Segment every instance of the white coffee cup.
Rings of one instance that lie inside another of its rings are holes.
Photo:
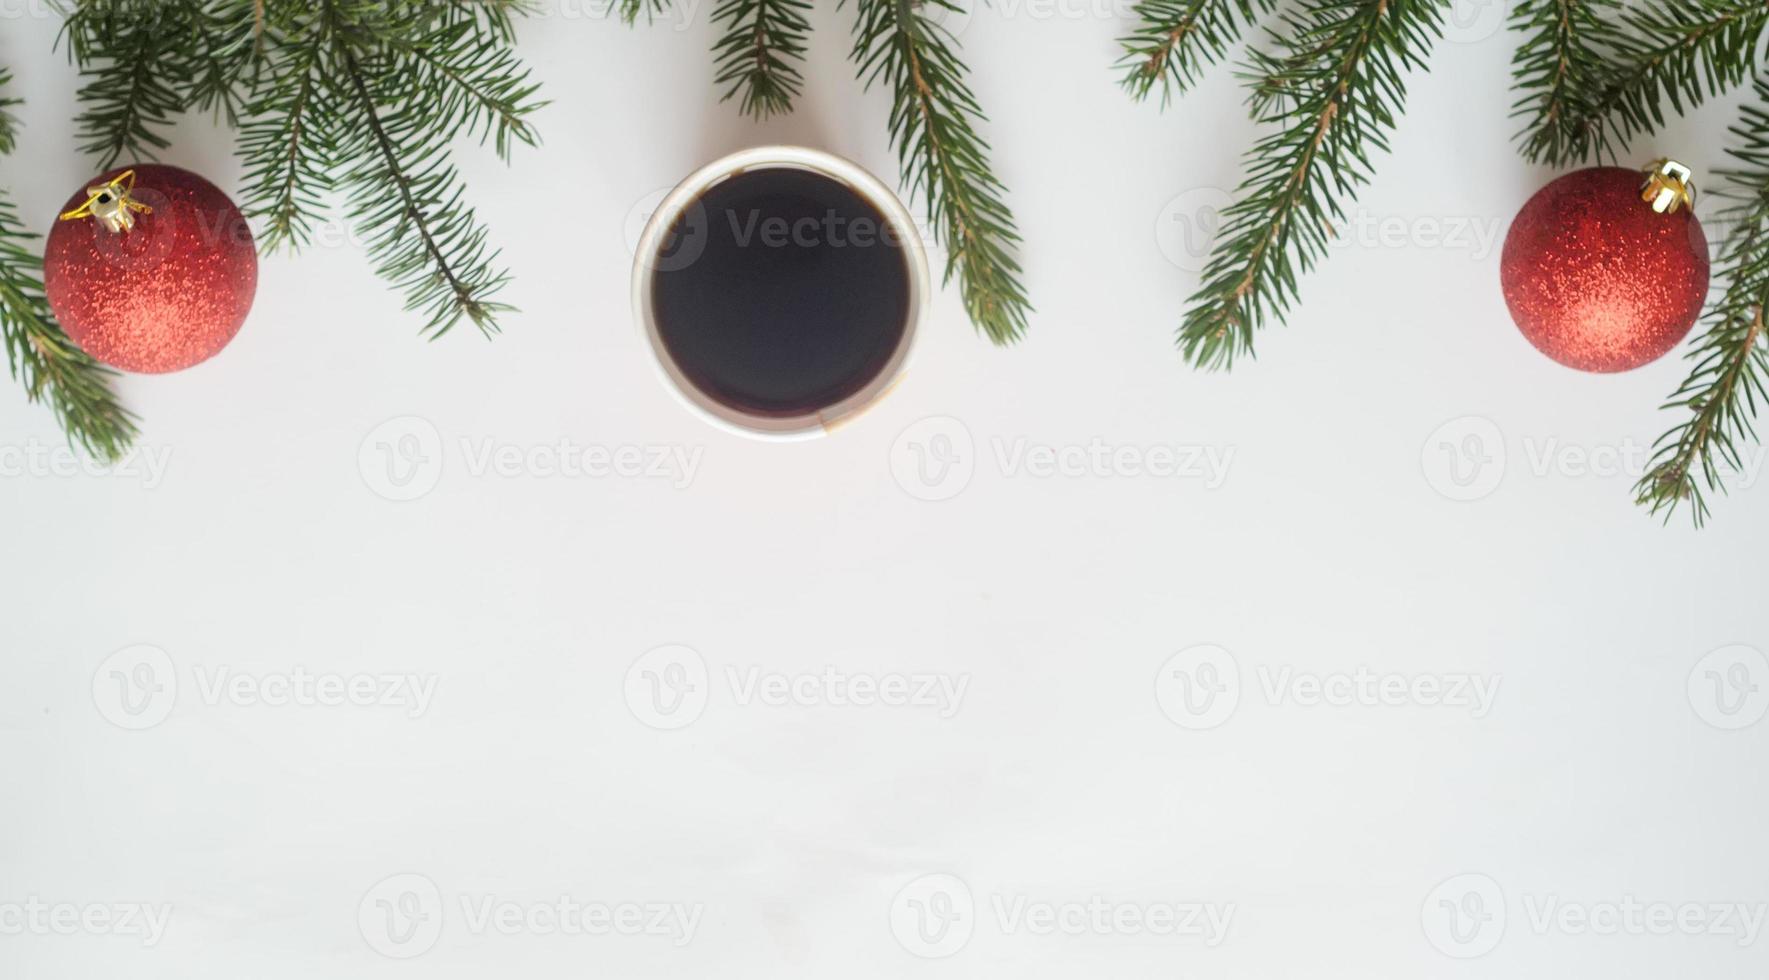
[[[925,249],[913,218],[898,197],[887,186],[858,164],[830,153],[799,146],[777,145],[745,149],[714,161],[691,174],[666,195],[648,221],[638,241],[632,277],[632,297],[637,319],[653,352],[665,384],[689,409],[718,427],[744,435],[773,440],[813,439],[852,419],[891,390],[904,372],[930,291]],[[694,255],[661,255],[666,236],[687,209],[697,206],[702,196],[717,183],[743,172],[761,169],[803,169],[826,176],[850,188],[874,207],[889,223],[895,240],[901,244],[910,287],[904,327],[899,342],[882,369],[859,390],[826,408],[786,417],[754,414],[716,400],[693,384],[676,362],[662,340],[655,313],[652,284],[656,273],[693,261]]]

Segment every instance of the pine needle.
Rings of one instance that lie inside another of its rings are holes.
[[[138,435],[134,416],[122,407],[111,386],[115,374],[75,346],[54,319],[43,290],[41,252],[35,235],[28,233],[11,201],[0,195],[0,340],[4,343],[12,376],[22,383],[30,402],[48,402],[70,442],[94,456],[113,462],[121,458]],[[0,153],[10,153],[16,144],[17,121],[9,110],[19,100],[0,97]],[[10,83],[10,71],[0,70],[0,88]]]
[[[1678,507],[1687,502],[1695,526],[1701,526],[1710,514],[1706,494],[1725,491],[1727,478],[1746,471],[1745,447],[1760,445],[1754,419],[1769,393],[1769,337],[1765,331],[1765,312],[1769,307],[1769,80],[1756,81],[1757,103],[1744,107],[1741,122],[1729,128],[1736,143],[1728,152],[1739,166],[1719,173],[1724,183],[1718,193],[1732,203],[1720,214],[1719,226],[1732,230],[1715,271],[1724,293],[1706,315],[1707,328],[1686,356],[1692,370],[1663,408],[1684,414],[1684,419],[1657,440],[1651,466],[1635,487],[1637,502],[1668,520]]]
[[[1176,92],[1184,92],[1196,83],[1204,68],[1220,61],[1245,28],[1272,9],[1275,0],[1140,0],[1132,11],[1138,22],[1134,32],[1120,39],[1122,53],[1117,66],[1122,73],[1121,84],[1136,99],[1145,101],[1158,85],[1164,107]]]
[[[1021,269],[1015,256],[1020,239],[1005,200],[1006,190],[988,161],[989,147],[975,126],[985,118],[965,80],[967,71],[958,54],[956,39],[925,12],[929,6],[957,11],[951,0],[856,0],[857,18],[852,56],[867,87],[882,81],[890,88],[893,104],[888,126],[911,192],[923,194],[930,222],[936,226],[949,254],[944,280],[959,277],[964,305],[973,324],[996,344],[1007,345],[1022,337],[1031,308],[1020,279]]]
[[[1344,218],[1341,201],[1370,179],[1372,153],[1382,152],[1404,102],[1403,70],[1419,68],[1439,32],[1444,5],[1438,0],[1301,0],[1301,9],[1285,18],[1283,33],[1271,35],[1275,53],[1254,52],[1246,74],[1253,87],[1250,101],[1256,120],[1275,128],[1245,153],[1245,173],[1235,201],[1224,212],[1223,225],[1179,332],[1178,343],[1190,363],[1210,369],[1229,369],[1238,355],[1252,356],[1256,331],[1270,321],[1280,321],[1297,298],[1298,278],[1325,255],[1333,227]]]
[[[810,26],[803,14],[811,9],[808,0],[720,0],[712,19],[726,31],[714,45],[717,75],[714,83],[725,89],[721,102],[740,95],[741,112],[759,119],[790,112],[792,100],[798,95],[803,82],[799,67],[803,61]]]

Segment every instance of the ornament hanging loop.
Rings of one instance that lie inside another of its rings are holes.
[[[1690,168],[1676,161],[1662,157],[1645,168],[1646,177],[1642,185],[1641,199],[1650,204],[1655,213],[1674,214],[1680,207],[1687,206],[1693,209],[1695,192]]]
[[[153,208],[134,199],[131,194],[136,180],[135,170],[131,169],[118,174],[105,184],[86,188],[88,198],[80,207],[60,215],[61,220],[74,220],[91,216],[114,234],[134,229],[136,213],[151,213]]]

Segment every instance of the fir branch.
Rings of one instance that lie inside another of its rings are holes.
[[[1594,104],[1614,74],[1604,50],[1615,34],[1605,17],[1619,8],[1616,0],[1523,0],[1513,13],[1512,28],[1523,35],[1513,58],[1514,89],[1519,93],[1512,115],[1529,117],[1520,134],[1522,155],[1532,162],[1560,162],[1582,159],[1599,147],[1605,149],[1602,125],[1595,125]]]
[[[1164,107],[1175,91],[1183,92],[1194,84],[1204,68],[1219,61],[1245,28],[1272,9],[1275,0],[1139,0],[1133,11],[1139,22],[1133,33],[1120,39],[1122,54],[1117,66],[1123,73],[1121,84],[1135,99],[1145,100],[1158,84]]]
[[[657,17],[669,10],[669,0],[612,0],[615,10],[623,22],[630,26],[635,24],[642,13],[648,24],[654,22]]]
[[[0,340],[6,349],[11,375],[23,384],[30,402],[48,401],[69,441],[95,456],[114,462],[122,457],[137,435],[134,417],[117,401],[110,384],[114,374],[75,346],[55,321],[43,290],[40,252],[35,236],[27,232],[11,201],[0,195]],[[5,95],[0,98],[0,155],[14,150],[18,122],[9,110],[21,100]],[[11,83],[11,70],[0,69],[0,89]]]
[[[803,61],[810,25],[803,15],[811,8],[808,0],[721,0],[713,15],[713,23],[723,25],[725,32],[713,47],[717,74],[714,84],[727,90],[720,101],[727,101],[741,92],[740,111],[757,118],[790,112],[792,100],[801,90],[802,78],[798,67]]]
[[[170,142],[161,134],[186,107],[194,68],[204,54],[202,18],[194,0],[84,0],[71,12],[63,33],[85,81],[78,93],[83,108],[76,120],[83,151],[98,156],[100,169],[108,169],[126,155],[131,161],[153,160]]]
[[[1571,106],[1562,125],[1584,139],[1570,144],[1568,150],[1613,158],[1617,148],[1625,148],[1634,136],[1654,131],[1666,121],[1665,103],[1679,116],[1745,80],[1755,64],[1769,20],[1769,7],[1759,0],[1643,0],[1639,5],[1626,8],[1613,24],[1599,33],[1599,46],[1608,65],[1595,92]],[[1571,155],[1548,160],[1561,164],[1578,158]]]
[[[1015,255],[1020,239],[1004,199],[1005,189],[988,162],[989,147],[974,125],[985,118],[965,80],[966,70],[958,56],[956,38],[924,14],[927,5],[957,10],[950,0],[858,0],[853,56],[867,87],[883,79],[890,87],[893,103],[888,127],[912,193],[924,194],[929,219],[938,229],[949,253],[944,279],[959,275],[964,304],[972,322],[996,344],[1010,344],[1024,333],[1030,306],[1020,279],[1021,270]]]
[[[1759,443],[1754,424],[1759,408],[1769,397],[1769,337],[1765,333],[1765,312],[1769,307],[1769,80],[1759,79],[1755,87],[1759,103],[1743,108],[1741,122],[1730,129],[1739,144],[1728,152],[1741,165],[1720,175],[1727,182],[1720,193],[1733,202],[1720,216],[1719,226],[1732,229],[1716,271],[1724,293],[1707,315],[1707,330],[1686,356],[1693,369],[1663,408],[1684,413],[1685,418],[1656,442],[1651,466],[1635,486],[1636,501],[1668,519],[1687,500],[1694,525],[1701,526],[1708,515],[1707,492],[1726,492],[1725,477],[1744,471],[1744,446]]]
[[[337,140],[320,70],[328,41],[322,33],[310,30],[303,36],[291,39],[262,78],[244,108],[245,121],[240,130],[239,151],[246,164],[245,214],[260,224],[259,246],[268,253],[286,245],[294,250],[306,245],[324,207],[322,195],[333,187],[331,149]]]
[[[481,139],[491,138],[499,157],[508,160],[512,140],[534,147],[539,139],[527,117],[546,104],[536,98],[539,87],[508,46],[508,20],[493,20],[488,24],[473,18],[442,22],[417,37],[391,36],[384,39],[388,49],[406,63],[401,75],[413,100],[426,99],[445,140],[463,132]],[[483,34],[489,29],[494,38],[504,37],[504,45],[487,44]]]
[[[496,316],[513,308],[489,298],[510,281],[507,273],[493,265],[498,254],[487,246],[488,233],[464,201],[462,180],[447,159],[447,132],[436,127],[434,117],[409,100],[402,74],[410,65],[382,58],[372,61],[340,40],[332,76],[339,96],[346,104],[338,156],[350,161],[340,180],[350,194],[349,217],[369,235],[369,251],[376,260],[378,273],[406,292],[406,309],[421,311],[426,318],[425,335],[440,337],[465,317],[487,335],[497,332]]]
[[[95,456],[113,462],[121,458],[137,435],[134,417],[120,405],[110,385],[114,374],[78,348],[55,322],[43,292],[40,252],[33,235],[26,232],[11,201],[0,198],[0,324],[12,376],[23,384],[30,402],[48,402],[70,441]]]
[[[19,124],[17,117],[11,112],[11,108],[22,103],[21,99],[8,96],[0,96],[0,155],[9,154],[15,149]],[[0,90],[11,84],[12,76],[9,69],[0,68]]]
[[[187,106],[213,114],[231,127],[239,124],[245,89],[252,83],[265,53],[266,34],[270,0],[209,0],[207,5],[198,7],[193,16],[201,33],[201,53],[193,62],[185,98]]]
[[[1278,53],[1255,52],[1249,65],[1254,87],[1250,101],[1257,119],[1278,129],[1256,142],[1245,158],[1246,172],[1236,200],[1224,213],[1223,226],[1179,333],[1179,344],[1190,363],[1210,368],[1228,368],[1237,354],[1252,354],[1255,331],[1269,319],[1281,319],[1297,296],[1297,278],[1325,255],[1334,222],[1344,218],[1340,200],[1370,179],[1370,154],[1387,149],[1387,136],[1405,100],[1401,70],[1420,67],[1440,29],[1443,0],[1303,0],[1300,11],[1285,18],[1287,33],[1273,38]]]

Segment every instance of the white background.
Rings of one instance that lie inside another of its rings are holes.
[[[1344,246],[1304,285],[1302,307],[1230,376],[1192,372],[1171,341],[1196,277],[1174,216],[1206,220],[1254,134],[1227,66],[1167,111],[1128,100],[1108,69],[1129,17],[1105,0],[1004,0],[960,25],[999,171],[1012,195],[1035,314],[1025,342],[1000,351],[972,333],[952,288],[939,293],[907,379],[890,398],[833,438],[766,445],[717,432],[685,413],[659,383],[628,308],[629,237],[649,198],[712,157],[758,142],[799,142],[851,156],[895,182],[882,92],[863,93],[846,60],[851,12],[822,5],[799,113],[758,126],[715,100],[708,2],[634,32],[556,0],[520,41],[553,103],[536,117],[546,144],[503,165],[475,146],[459,153],[475,202],[517,276],[504,335],[489,343],[466,329],[430,344],[352,244],[265,259],[254,313],[230,349],[197,370],[121,383],[163,468],[70,474],[51,414],[0,388],[3,534],[0,713],[0,974],[15,978],[605,977],[1758,978],[1769,963],[1769,937],[1584,931],[1544,909],[1769,903],[1765,702],[1767,485],[1721,499],[1707,531],[1647,519],[1628,490],[1685,367],[1674,357],[1620,377],[1577,374],[1538,355],[1509,323],[1496,280],[1504,222],[1551,175],[1514,152],[1503,9],[1474,0],[1431,59]],[[58,23],[11,4],[0,51],[27,95],[25,139],[2,181],[39,229],[95,168],[74,149],[75,73],[52,47]],[[692,938],[474,929],[484,903],[544,904],[678,903],[700,913]],[[929,676],[966,687],[955,712],[924,705],[744,703],[745,677],[825,673],[874,679]],[[204,689],[220,675],[274,686],[294,674],[419,678],[435,687],[428,707],[276,704]],[[1225,936],[1036,931],[1015,911],[1097,898],[1130,916],[1165,902],[1230,913]],[[1358,672],[1499,684],[1491,704],[1314,704],[1273,682]],[[1160,444],[1232,453],[1224,481],[1106,470],[1039,476],[1021,451],[1097,444],[1141,460]],[[681,453],[698,461],[692,480],[546,474],[547,453],[562,444]],[[31,903],[171,906],[160,938],[29,926]],[[1709,106],[1635,148],[1641,160],[1669,151],[1705,175],[1720,163],[1731,103]],[[192,118],[165,159],[239,189],[229,136]],[[1223,700],[1196,716],[1175,699],[1208,656]],[[655,712],[652,685],[685,676],[695,689],[674,716]],[[486,447],[533,453],[510,473],[475,466]],[[1454,921],[1441,903],[1472,893],[1489,918]]]

